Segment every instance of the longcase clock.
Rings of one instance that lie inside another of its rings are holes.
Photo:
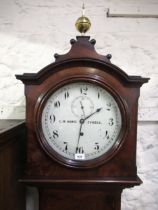
[[[148,82],[148,78],[143,78],[139,76],[129,76],[119,68],[110,62],[111,55],[101,56],[94,50],[95,40],[87,36],[78,36],[77,40],[71,39],[71,49],[67,54],[61,55],[55,54],[55,62],[47,66],[39,72],[34,74],[15,75],[25,84],[26,108],[27,146],[26,148],[27,158],[25,170],[25,176],[21,178],[21,182],[31,186],[37,187],[39,191],[39,205],[40,210],[79,210],[83,209],[90,210],[120,210],[121,206],[121,194],[123,189],[141,184],[141,181],[137,175],[136,158],[137,122],[138,101],[141,85]]]

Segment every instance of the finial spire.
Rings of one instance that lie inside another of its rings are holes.
[[[91,26],[91,22],[90,21],[85,15],[85,5],[83,1],[82,10],[82,16],[78,18],[75,24],[77,30],[83,35],[89,30]]]
[[[82,16],[84,16],[85,10],[85,5],[83,1],[82,10]]]

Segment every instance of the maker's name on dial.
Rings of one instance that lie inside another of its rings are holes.
[[[76,124],[80,122],[76,120],[75,120],[59,120],[59,123],[63,123]],[[86,124],[102,124],[101,121],[97,121],[93,120],[94,121],[87,121]]]

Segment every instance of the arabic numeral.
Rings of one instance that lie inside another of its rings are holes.
[[[114,124],[114,119],[112,118],[110,118],[108,124],[110,125],[108,126],[113,126]]]
[[[99,148],[99,143],[96,142],[95,145],[94,149],[98,151],[100,147]]]
[[[105,138],[108,139],[110,138],[109,135],[108,131],[106,129],[105,134]]]
[[[68,142],[63,142],[64,144],[64,150],[67,151],[68,149]]]
[[[56,119],[55,115],[50,115],[49,119],[50,121],[50,123],[54,123]]]
[[[64,97],[66,100],[69,96],[69,92],[68,91],[64,93]]]
[[[112,106],[111,102],[109,102],[106,104],[107,106],[106,110],[109,111],[111,110],[111,106]]]
[[[54,107],[56,108],[60,107],[60,101],[56,101],[55,103],[54,101]]]
[[[87,95],[88,87],[86,85],[85,87],[81,87],[80,90],[81,94],[86,95]]]
[[[83,147],[77,147],[76,149],[76,153],[81,154],[85,153],[84,152]]]
[[[53,133],[53,138],[55,139],[59,137],[59,134],[57,130],[54,130]]]

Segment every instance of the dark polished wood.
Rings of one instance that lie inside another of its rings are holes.
[[[20,181],[28,185],[34,186],[38,187],[40,196],[40,210],[51,210],[53,205],[53,210],[66,209],[78,210],[82,209],[91,210],[96,209],[95,202],[95,196],[96,194],[98,210],[120,210],[120,203],[121,193],[124,188],[141,184],[141,180],[137,177],[136,156],[137,125],[138,100],[140,92],[140,88],[144,83],[148,82],[149,78],[143,78],[139,76],[130,76],[110,62],[111,55],[103,56],[98,54],[94,48],[95,41],[86,36],[81,37],[77,37],[77,40],[71,40],[72,47],[68,53],[64,55],[55,55],[56,61],[46,67],[36,74],[31,74],[15,75],[19,79],[25,84],[26,106],[26,125],[28,134],[27,139],[27,153],[26,172],[24,177]],[[98,160],[88,161],[83,164],[76,163],[72,164],[56,154],[46,145],[41,130],[41,112],[46,100],[50,94],[62,86],[77,81],[85,81],[99,85],[109,91],[113,96],[117,102],[120,108],[123,121],[123,127],[116,146],[110,153],[102,157]]]
[[[86,188],[81,190],[73,189],[74,190],[66,189],[58,190],[53,190],[40,188],[40,201],[39,209],[52,210],[52,209],[61,210],[61,209],[68,210],[85,210],[89,209],[94,210],[98,209],[115,210],[120,209],[120,198],[121,192],[120,190],[110,191],[105,193],[105,191],[99,190],[91,191],[93,190],[87,190]],[[52,205],[49,204],[51,203]]]
[[[63,180],[57,179],[52,179],[40,178],[42,179],[35,177],[37,178],[30,178],[28,179],[24,177],[20,180],[18,180],[22,183],[27,184],[30,186],[43,187],[47,186],[48,187],[53,187],[53,189],[84,189],[82,188],[91,189],[99,189],[101,190],[123,188],[129,188],[134,186],[139,185],[143,182],[141,180],[138,176],[134,178],[128,177],[130,178],[116,178],[108,177],[100,179],[83,179],[85,180],[79,179],[61,179]]]
[[[149,78],[143,78],[140,76],[130,76],[128,75],[122,70],[117,66],[111,63],[109,59],[108,60],[109,54],[105,56],[99,54],[95,51],[94,44],[93,42],[89,41],[90,37],[84,36],[81,36],[77,37],[77,42],[75,39],[70,50],[67,54],[54,56],[56,57],[56,62],[50,64],[41,70],[37,73],[25,73],[22,75],[16,75],[16,78],[20,80],[25,84],[37,84],[41,83],[47,78],[57,71],[58,71],[67,67],[76,66],[96,67],[103,70],[103,71],[107,71],[107,72],[112,70],[111,75],[115,75],[128,84],[128,85],[133,84],[140,86],[144,83],[148,82]]]
[[[25,210],[25,191],[24,186],[20,183],[18,181],[19,178],[23,175],[24,171],[24,166],[25,158],[24,154],[25,144],[25,124],[23,121],[17,120],[0,120],[0,209],[5,210]]]

